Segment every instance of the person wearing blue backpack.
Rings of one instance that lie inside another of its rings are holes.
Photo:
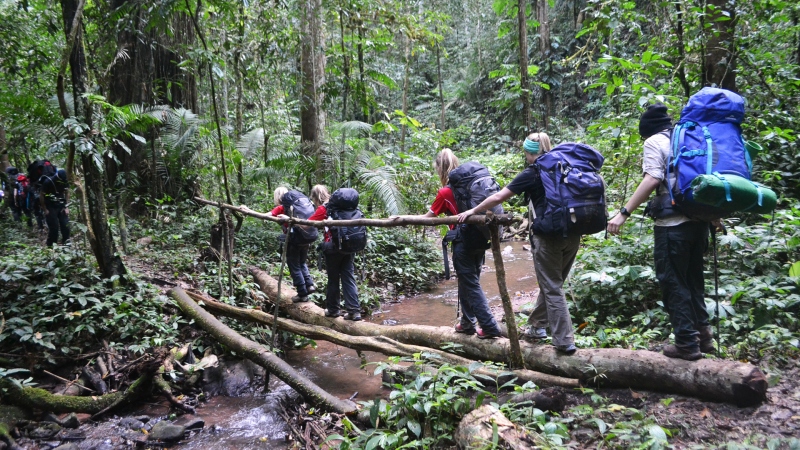
[[[673,208],[669,212],[655,218],[654,237],[654,257],[656,274],[662,294],[662,302],[670,317],[675,343],[664,346],[662,351],[665,356],[693,361],[701,358],[703,353],[714,352],[713,335],[704,299],[703,256],[708,247],[709,222],[690,218]],[[670,136],[672,122],[665,105],[658,103],[648,107],[640,117],[639,134],[644,140],[643,179],[631,197],[617,215],[609,221],[607,231],[617,236],[628,217],[657,190],[653,204],[675,204],[670,201],[669,187],[676,184],[674,171],[669,172],[671,155]],[[719,225],[719,221],[713,221],[715,227]]]
[[[540,290],[533,309],[528,319],[529,327],[523,336],[534,339],[543,339],[547,337],[546,327],[550,326],[552,333],[552,342],[558,352],[568,355],[576,352],[572,322],[563,289],[563,285],[572,267],[579,248],[581,235],[602,231],[606,224],[604,183],[597,172],[602,166],[603,156],[586,144],[564,143],[552,149],[549,136],[544,133],[533,133],[526,138],[523,145],[527,167],[513,179],[511,183],[476,206],[459,214],[459,221],[499,204],[515,195],[523,194],[530,203],[533,259]],[[575,190],[564,191],[565,186],[575,186]]]

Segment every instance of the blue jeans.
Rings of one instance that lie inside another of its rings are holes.
[[[709,325],[709,318],[704,299],[703,256],[708,247],[709,224],[705,222],[693,221],[670,227],[654,227],[654,255],[656,274],[662,293],[662,301],[670,319],[675,337],[675,346],[691,350],[698,348],[699,328]]]
[[[307,288],[315,283],[310,274],[306,263],[308,257],[309,245],[298,245],[289,243],[287,250],[286,260],[293,282],[293,284],[299,296],[308,296]]]
[[[458,294],[463,314],[460,325],[465,329],[474,328],[476,320],[485,333],[490,334],[500,334],[500,330],[496,321],[490,310],[487,299],[480,284],[480,275],[486,250],[474,250],[470,249],[460,241],[455,241],[453,245],[453,265],[457,274],[458,284]]]
[[[326,250],[325,253],[328,280],[326,292],[326,306],[329,311],[337,313],[340,309],[340,291],[344,299],[345,309],[349,312],[360,312],[361,307],[358,298],[357,286],[355,281],[354,266],[355,254],[345,254],[330,250]]]

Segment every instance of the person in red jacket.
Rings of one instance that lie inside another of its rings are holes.
[[[347,312],[344,316],[345,320],[358,321],[362,320],[360,313],[361,307],[358,297],[358,292],[355,280],[354,253],[347,254],[334,251],[324,251],[328,279],[326,293],[326,317],[338,317],[342,315],[340,308],[340,297],[344,297],[344,305]],[[307,220],[320,221],[328,218],[327,204],[331,196],[327,188],[323,185],[315,185],[312,189],[309,196],[312,202],[317,208],[314,214]],[[332,238],[331,232],[326,228],[322,245],[330,245]]]
[[[291,300],[296,303],[308,301],[308,296],[316,291],[316,288],[307,266],[307,261],[309,245],[300,245],[292,241],[287,245],[286,260],[293,283],[297,293]],[[279,187],[275,189],[273,199],[276,206],[266,215],[285,218],[288,216],[282,203],[285,195],[290,191],[285,187]],[[282,226],[283,234],[282,239],[289,239],[288,226],[285,222]]]

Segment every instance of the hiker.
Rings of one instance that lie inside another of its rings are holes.
[[[573,354],[577,349],[574,342],[573,326],[563,289],[563,285],[573,265],[580,243],[581,233],[551,234],[537,233],[532,226],[531,233],[531,241],[534,264],[540,291],[528,320],[529,326],[523,337],[534,339],[544,339],[548,336],[545,328],[550,327],[552,334],[552,342],[557,351],[564,354]],[[523,144],[524,155],[528,166],[514,178],[510,184],[475,207],[458,215],[459,221],[463,221],[470,216],[499,204],[515,195],[524,195],[533,208],[536,217],[542,218],[547,200],[540,172],[535,163],[538,158],[550,152],[552,148],[549,136],[545,133],[531,133],[525,140]]]
[[[12,217],[15,222],[21,222],[21,217],[22,213],[16,202],[16,194],[15,196],[17,179],[19,171],[16,167],[10,166],[5,169],[5,176],[3,183],[4,198],[8,207],[12,210]]]
[[[44,171],[39,181],[41,188],[39,196],[40,204],[49,230],[46,245],[49,247],[58,241],[59,230],[62,238],[61,243],[64,246],[68,241],[70,237],[70,230],[67,205],[68,201],[67,176],[66,171],[62,169],[55,170],[55,167],[46,162],[47,167]]]
[[[26,216],[26,222],[29,228],[32,228],[32,209],[29,205],[28,199],[30,194],[31,186],[30,181],[26,175],[22,173],[19,173],[16,178],[13,193],[13,199],[16,210],[19,214],[19,220],[21,221],[22,214]]]
[[[355,277],[355,252],[340,250],[333,232],[339,234],[343,232],[336,227],[326,227],[321,249],[325,257],[328,278],[326,291],[325,316],[335,318],[341,316],[340,296],[344,298],[344,306],[347,312],[343,315],[345,320],[356,321],[363,320],[360,313],[361,309]],[[315,185],[310,192],[310,199],[317,208],[312,216],[307,220],[320,221],[330,218],[336,219],[338,215],[337,209],[351,211],[356,208],[353,204],[353,200],[357,207],[358,195],[356,189],[344,188],[335,191],[333,197],[324,185]],[[363,217],[359,210],[359,214],[351,213],[345,215]],[[349,205],[342,205],[342,199],[351,201]],[[366,240],[366,234],[364,234],[364,245]]]
[[[676,343],[664,346],[663,354],[668,357],[689,360],[701,359],[703,353],[713,352],[713,334],[704,298],[703,255],[708,248],[709,224],[703,221],[693,220],[674,210],[670,215],[655,219],[654,234],[654,255],[656,275],[662,294],[662,302],[669,315]],[[666,177],[670,152],[670,132],[672,122],[665,105],[658,103],[648,107],[640,117],[639,133],[643,140],[643,179],[631,197],[614,218],[609,221],[607,231],[614,235],[619,235],[622,226],[631,214],[657,189],[656,199],[669,195]],[[712,222],[713,227],[721,227],[719,220]],[[670,176],[674,185],[674,171]]]
[[[480,275],[489,241],[484,239],[480,231],[475,231],[473,224],[456,228],[452,247],[453,265],[457,274],[458,286],[458,297],[462,313],[460,321],[455,327],[455,332],[470,335],[476,335],[481,339],[490,339],[502,336],[501,331],[489,307],[488,301],[480,283]],[[458,204],[450,177],[452,172],[460,167],[459,160],[450,149],[445,148],[438,153],[434,161],[434,169],[438,175],[441,186],[429,210],[421,217],[435,217],[441,214],[450,215],[458,214]],[[389,219],[395,219],[401,216],[393,216]]]
[[[308,295],[317,291],[307,265],[309,246],[317,239],[317,230],[313,228],[308,229],[304,227],[294,226],[290,228],[284,222],[282,226],[284,234],[284,239],[289,239],[286,248],[286,260],[297,295],[292,297],[292,302],[308,302]],[[283,186],[275,189],[273,199],[276,206],[266,215],[282,218],[297,217],[305,220],[314,212],[314,208],[310,200],[303,194],[295,190],[289,190]]]

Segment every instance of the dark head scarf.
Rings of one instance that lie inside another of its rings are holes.
[[[672,125],[672,120],[667,114],[667,107],[661,103],[656,103],[656,104],[649,106],[645,112],[641,115],[639,123],[639,133],[642,138],[647,138],[671,127]]]

